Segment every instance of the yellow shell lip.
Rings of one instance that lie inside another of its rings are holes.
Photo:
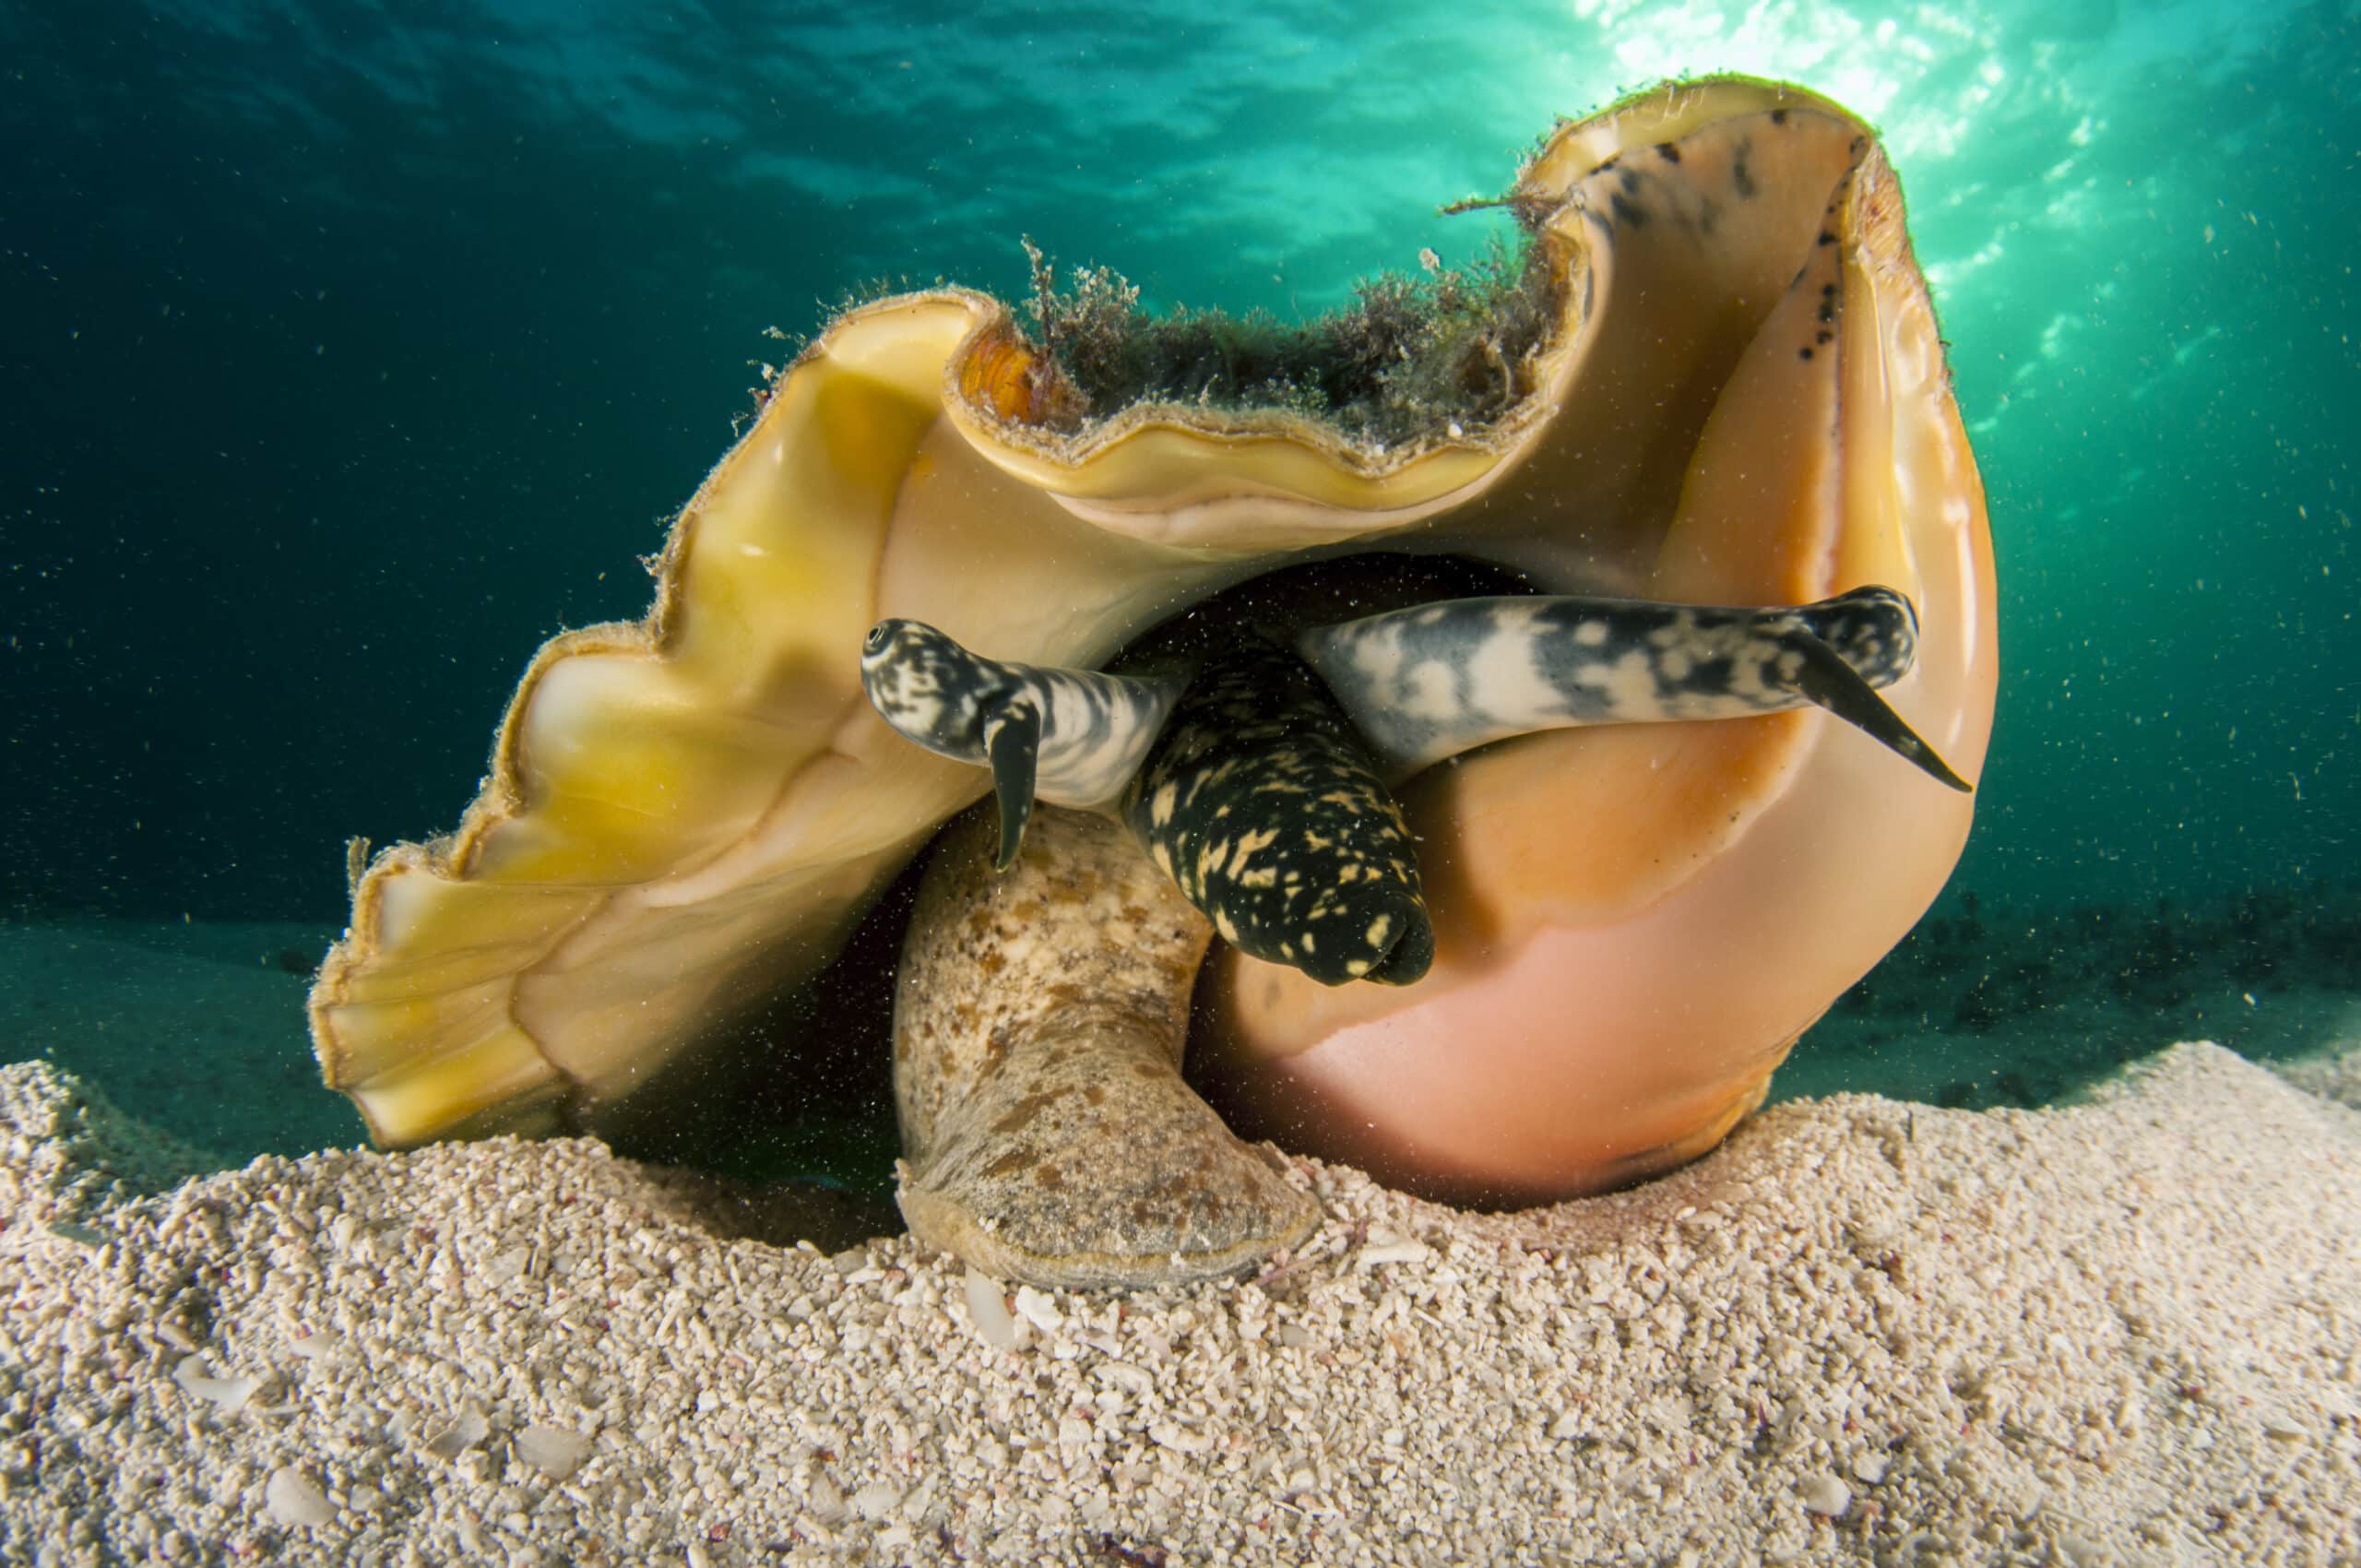
[[[1176,609],[1279,564],[1370,548],[1464,554],[1522,570],[1538,584],[1696,602],[1797,604],[1874,582],[1911,597],[1921,617],[1921,668],[1888,695],[1930,744],[1973,778],[1988,732],[1994,641],[1983,507],[1892,175],[1866,126],[1822,98],[1774,83],[1726,77],[1665,86],[1557,129],[1501,198],[1524,224],[1550,314],[1507,363],[1517,392],[1493,417],[1381,441],[1297,412],[1230,411],[1145,396],[1093,419],[1003,304],[958,289],[896,296],[841,315],[772,385],[760,416],[682,511],[659,561],[657,602],[644,622],[575,631],[541,649],[507,709],[488,782],[452,837],[380,853],[355,881],[353,925],[315,983],[310,1014],[327,1083],[354,1096],[381,1142],[589,1125],[718,1037],[719,1026],[823,968],[897,867],[985,782],[963,766],[915,754],[869,711],[857,677],[860,640],[883,617],[919,618],[1001,659],[1092,665]],[[1834,856],[1874,885],[1828,940],[1842,988],[1904,929],[1946,874],[1968,819],[1962,804],[1922,814],[1906,789],[1815,717],[1786,717],[1514,741],[1417,781],[1404,802],[1428,842],[1442,952],[1428,981],[1370,1004],[1366,986],[1305,1000],[1226,960],[1206,981],[1224,1022],[1203,1050],[1214,1071],[1284,1064],[1264,1119],[1297,1148],[1331,1147],[1286,1126],[1288,1075],[1309,1081],[1341,1030],[1406,1019],[1445,992],[1473,997],[1555,932],[1622,930],[1708,883],[1762,906],[1764,879],[1719,874],[1775,820],[1792,854],[1819,855],[1848,819],[1884,862]],[[1717,1016],[1711,1028],[1744,1034],[1747,1073],[1824,1004],[1780,985],[1763,1017]],[[1403,1180],[1482,1162],[1457,1144],[1407,1138],[1434,1153],[1366,1159]],[[1631,1092],[1723,1110],[1733,1099],[1712,1067]],[[1644,973],[1700,991],[1747,987],[1745,975],[1662,961]],[[1647,998],[1606,995],[1568,1013],[1643,1019]],[[1354,1100],[1352,1114],[1378,1126],[1402,1116],[1399,1094]],[[1532,1158],[1613,1162],[1632,1152],[1604,1134],[1596,1148]],[[1485,1025],[1528,1040],[1548,1023],[1530,1008]],[[1634,1148],[1679,1146],[1683,1127],[1647,1126]],[[1596,1129],[1604,1113],[1565,1102],[1552,1114]],[[1474,1096],[1462,1120],[1500,1119]]]

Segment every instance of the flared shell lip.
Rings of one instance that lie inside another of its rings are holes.
[[[1793,84],[1736,73],[1668,82],[1631,93],[1594,114],[1560,120],[1494,205],[1510,208],[1542,255],[1560,302],[1549,334],[1520,368],[1525,390],[1491,422],[1442,421],[1417,435],[1390,443],[1352,434],[1330,421],[1279,410],[1233,410],[1153,399],[1132,403],[1066,432],[1005,414],[970,395],[964,379],[974,358],[1021,335],[1010,308],[998,299],[967,291],[932,291],[893,296],[865,309],[887,310],[951,293],[971,303],[975,323],[943,369],[943,411],[983,456],[1008,473],[1101,525],[1197,543],[1200,529],[1147,527],[1156,513],[1225,511],[1239,504],[1267,506],[1277,528],[1288,511],[1312,507],[1338,514],[1325,532],[1341,538],[1405,523],[1462,505],[1511,473],[1550,424],[1586,346],[1589,251],[1561,217],[1584,180],[1639,145],[1660,144],[1731,115],[1733,93],[1739,112],[1810,111],[1852,127],[1873,157],[1874,132],[1860,117],[1822,95]],[[1897,222],[1871,239],[1881,262],[1908,264],[1907,238]],[[1143,482],[1144,472],[1168,476],[1163,483]],[[1880,163],[1876,184],[1892,184]]]

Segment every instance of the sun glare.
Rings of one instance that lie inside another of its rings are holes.
[[[1840,5],[1825,0],[1759,0],[1750,5],[1722,5],[1704,0],[1572,0],[1573,14],[1613,41],[1600,68],[1599,97],[1669,76],[1736,71],[1804,82],[1878,124],[1897,161],[1952,156],[1963,147],[1977,112],[2001,89],[2008,76],[1998,56],[1998,29],[1978,11],[1921,6],[1898,18],[1884,6]]]

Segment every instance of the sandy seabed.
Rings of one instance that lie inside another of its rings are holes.
[[[11,1563],[2361,1563],[2361,1056],[2274,1075],[2214,1046],[2177,1045],[2068,1109],[1966,1112],[1856,1095],[1774,1107],[1687,1171],[1628,1194],[1512,1216],[1470,1216],[1384,1191],[1348,1169],[1293,1161],[1330,1218],[1306,1251],[1259,1279],[1145,1296],[1008,1291],[902,1238],[782,1247],[748,1237],[755,1211],[716,1188],[620,1159],[588,1140],[278,1158],[173,1183],[192,1156],[47,1064],[0,1069],[0,1560]],[[825,1236],[844,1215],[771,1208],[760,1229]]]

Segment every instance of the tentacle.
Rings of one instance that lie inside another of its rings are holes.
[[[1875,691],[1869,679],[1827,643],[1805,631],[1794,636],[1793,645],[1800,661],[1792,671],[1796,690],[1809,701],[1869,735],[1948,788],[1970,793],[1974,787],[1957,774]]]
[[[1109,804],[1137,771],[1184,684],[1179,679],[1145,679],[992,660],[974,654],[937,629],[916,621],[893,618],[872,627],[864,645],[861,664],[863,688],[881,717],[902,736],[938,754],[992,768],[1002,813],[1001,865],[1013,859],[1036,800],[1083,809]]]
[[[1198,671],[1121,803],[1121,814],[1154,859],[1228,942],[1249,955],[1288,965],[1328,985],[1364,978],[1405,985],[1423,976],[1434,947],[1413,843],[1400,812],[1349,720],[1309,667],[1276,643],[1252,636]]]
[[[1435,762],[1508,736],[1575,725],[1729,718],[1817,705],[1857,726],[1951,788],[1968,788],[1872,689],[1899,680],[1915,659],[1917,622],[1905,598],[1874,586],[1802,607],[1717,607],[1584,597],[1476,598],[1427,604],[1299,633],[1295,646],[1329,687],[1391,778],[1405,777]]]
[[[999,811],[1000,835],[996,861],[996,869],[1006,870],[1016,854],[1032,813],[1038,782],[1039,749],[1043,729],[1040,710],[1026,695],[1000,703],[984,719],[982,738],[993,776]]]

